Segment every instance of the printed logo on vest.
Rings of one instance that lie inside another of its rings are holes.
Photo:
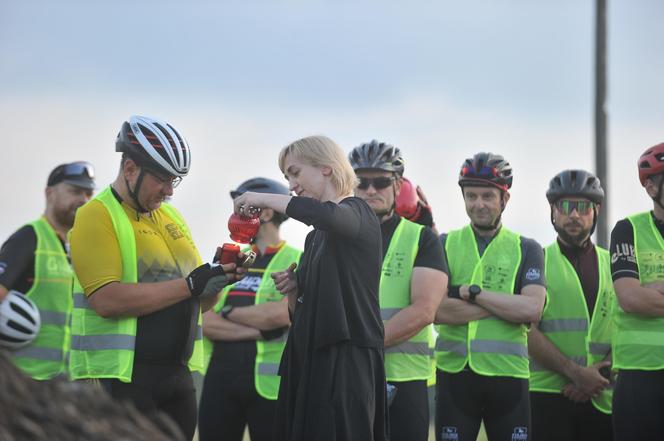
[[[457,427],[449,426],[443,426],[441,432],[441,438],[442,440],[453,441],[458,441],[459,439],[459,435],[457,429]]]
[[[528,431],[527,427],[515,427],[511,438],[511,441],[527,441],[528,439]]]
[[[174,241],[181,238],[185,236],[184,235],[180,230],[178,226],[174,223],[169,224],[165,225],[165,227],[167,231]]]
[[[540,269],[536,268],[529,268],[525,275],[526,279],[532,281],[540,279],[541,275]]]

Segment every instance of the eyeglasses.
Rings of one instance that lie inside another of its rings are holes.
[[[562,199],[555,202],[555,205],[561,213],[567,215],[571,214],[573,210],[576,210],[579,215],[585,215],[590,213],[595,207],[595,203],[590,201],[575,201]]]
[[[359,177],[359,183],[357,188],[361,190],[366,190],[371,185],[377,190],[385,189],[391,185],[395,178],[393,177],[381,177],[369,178]]]
[[[47,186],[53,186],[65,180],[75,178],[87,178],[94,181],[95,175],[94,167],[90,163],[81,161],[66,164],[56,167],[48,178]]]
[[[145,171],[152,176],[160,183],[163,185],[169,184],[172,188],[176,188],[181,182],[182,181],[182,177],[178,176],[170,178],[167,178],[160,175],[149,169],[145,168]]]

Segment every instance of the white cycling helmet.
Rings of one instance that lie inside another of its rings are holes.
[[[33,301],[23,294],[14,290],[10,290],[5,298],[0,304],[0,347],[12,349],[17,349],[25,346],[31,343],[39,333],[41,322],[39,311]]]
[[[116,140],[116,151],[125,153],[141,165],[178,177],[183,177],[187,175],[190,168],[191,156],[188,144],[184,137],[172,125],[162,121],[148,117],[133,115],[129,120],[124,122]]]

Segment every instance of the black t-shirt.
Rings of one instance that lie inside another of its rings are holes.
[[[36,233],[31,225],[25,225],[18,230],[7,239],[0,249],[0,284],[9,290],[15,290],[25,294],[31,289],[34,281],[35,252],[37,244]],[[67,254],[67,259],[70,259],[68,251],[64,243],[61,241],[63,249]]]
[[[253,375],[254,371],[256,354],[256,340],[232,341],[214,340],[214,348],[209,369],[216,371],[244,373]],[[262,255],[256,247],[252,248],[257,254],[255,262],[247,272],[244,278],[233,285],[228,292],[224,304],[238,307],[255,306],[256,294],[263,277],[271,277],[264,272],[271,260],[282,247],[278,247],[268,247]],[[233,377],[229,377],[229,381],[233,381]]]
[[[597,254],[595,246],[589,238],[581,247],[564,245],[559,238],[557,241],[562,253],[568,260],[574,269],[580,281],[588,309],[589,317],[592,318],[597,298],[597,294],[599,289],[599,271]]]
[[[611,234],[610,246],[612,279],[615,280],[625,277],[639,279],[639,270],[636,257],[633,226],[629,220],[623,219],[616,224]],[[664,223],[655,217],[651,210],[650,214],[659,233],[664,237]]]
[[[522,259],[517,274],[514,290],[514,294],[520,294],[523,287],[532,284],[546,286],[544,270],[544,257],[542,247],[534,240],[521,236],[521,247]],[[481,257],[494,236],[489,238],[481,236],[473,229],[478,247],[479,254]],[[445,253],[445,243],[448,235],[443,233],[440,238]],[[446,256],[448,261],[450,256]]]
[[[442,271],[447,274],[449,274],[447,262],[440,242],[435,234],[430,228],[425,226],[421,231],[418,243],[418,250],[413,267],[423,267],[430,268]],[[383,247],[382,252],[383,260],[386,254],[393,235],[401,219],[399,215],[395,215],[381,224],[381,232]]]

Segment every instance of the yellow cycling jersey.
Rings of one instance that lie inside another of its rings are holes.
[[[137,267],[138,283],[144,283],[165,281],[184,277],[202,263],[198,250],[192,240],[187,237],[163,207],[146,214],[140,214],[124,202],[121,205],[132,225],[136,243]],[[87,297],[106,284],[122,280],[122,260],[118,242],[109,212],[99,200],[92,200],[77,210],[75,227],[71,235],[71,255],[74,268]]]

